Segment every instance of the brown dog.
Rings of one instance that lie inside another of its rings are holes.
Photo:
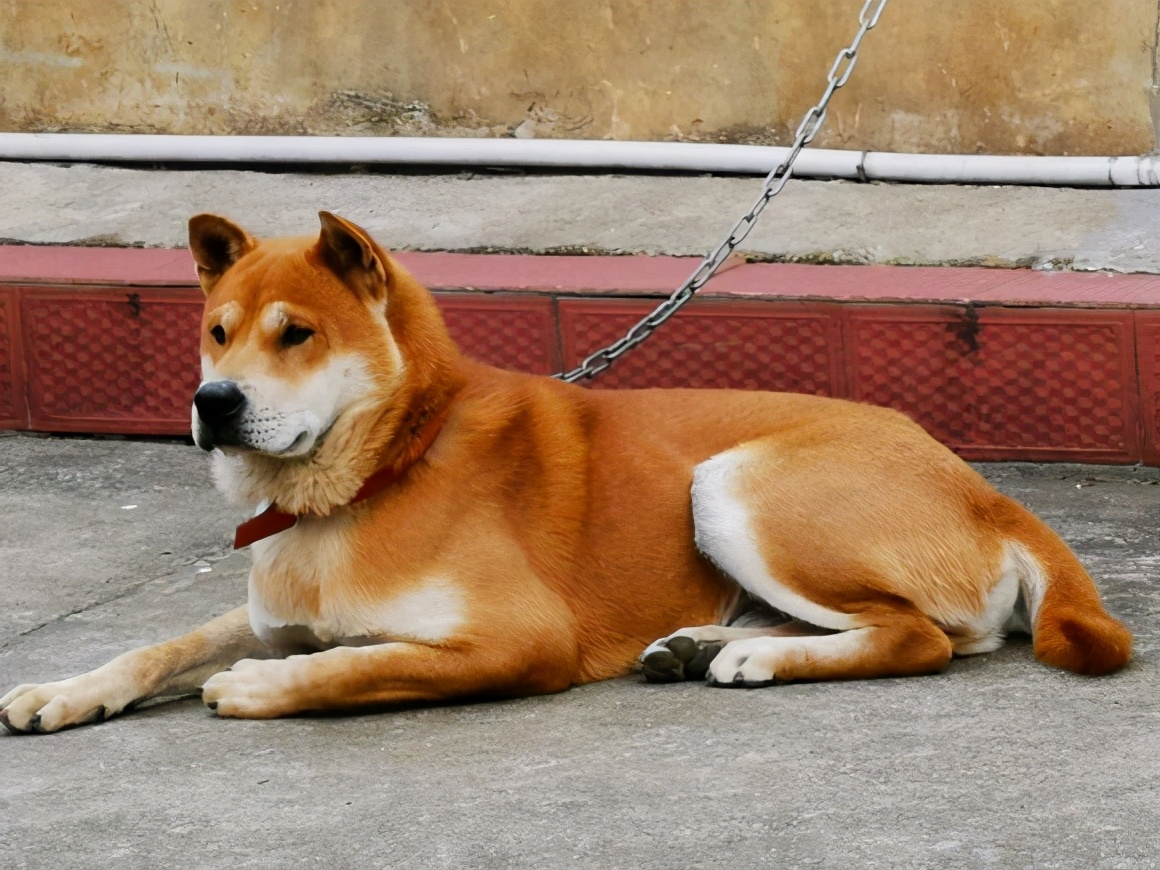
[[[954,655],[993,651],[1011,630],[1031,630],[1038,659],[1085,674],[1108,674],[1130,660],[1131,635],[1104,611],[1089,576],[1059,537],[903,416],[889,410],[812,396],[718,391],[590,391],[545,378],[504,372],[464,359],[450,341],[432,297],[358,227],[324,212],[319,239],[258,241],[224,218],[202,215],[190,221],[191,246],[207,298],[202,330],[203,382],[194,399],[193,437],[214,455],[215,480],[232,497],[273,506],[239,533],[254,542],[248,604],[179,639],[127,653],[95,671],[62,682],[20,686],[0,700],[0,718],[13,731],[51,731],[112,716],[145,698],[197,691],[220,716],[259,718],[403,702],[543,693],[628,673],[641,654],[646,675],[657,680],[706,677],[716,686],[935,673]]]

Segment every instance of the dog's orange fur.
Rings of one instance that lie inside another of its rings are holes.
[[[1036,655],[1046,663],[1088,674],[1107,674],[1129,661],[1132,637],[1103,610],[1091,579],[1055,534],[899,413],[812,396],[724,391],[591,391],[550,379],[504,372],[464,359],[450,340],[431,295],[357,227],[326,214],[319,239],[256,241],[226,220],[205,215],[191,221],[191,244],[207,296],[202,351],[216,377],[242,380],[256,373],[293,385],[338,356],[358,358],[370,373],[372,391],[342,413],[312,454],[295,460],[255,454],[241,457],[224,482],[248,501],[266,500],[302,516],[296,528],[255,546],[251,590],[280,624],[307,627],[319,650],[300,656],[252,637],[244,607],[179,640],[129,653],[101,669],[63,683],[19,687],[0,703],[13,730],[49,730],[110,715],[141,698],[205,685],[204,698],[222,715],[263,717],[397,702],[547,692],[628,673],[645,645],[683,626],[725,622],[738,603],[739,587],[698,551],[689,497],[696,466],[734,449],[745,472],[734,495],[745,505],[763,565],[782,587],[858,626],[848,646],[806,646],[837,637],[805,627],[753,632],[781,638],[769,666],[779,679],[832,679],[932,673],[946,667],[956,644],[971,642],[972,620],[986,608],[1012,544],[1024,548],[1047,580],[1034,631]],[[398,624],[389,637],[372,637],[380,612],[409,596],[446,605],[458,615],[446,637]],[[422,424],[449,408],[447,421],[433,445],[399,482],[363,503],[347,505],[365,477],[411,452]],[[261,317],[272,302],[317,334],[301,347],[280,348]],[[231,340],[220,347],[208,331],[228,318]],[[347,644],[364,633],[371,645]],[[210,676],[248,654],[233,670]]]

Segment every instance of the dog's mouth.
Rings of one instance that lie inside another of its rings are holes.
[[[243,439],[214,439],[210,444],[198,443],[206,450],[218,449],[227,455],[262,455],[279,459],[293,459],[305,456],[317,449],[320,439],[313,438],[308,430],[302,430],[296,434],[289,444],[285,446],[273,447],[269,445],[250,443]]]
[[[302,459],[317,453],[332,429],[335,421],[331,421],[324,429],[316,434],[311,427],[303,427],[295,433],[288,443],[274,445],[247,437],[248,433],[240,432],[214,433],[203,426],[194,439],[196,444],[206,451],[217,449],[229,456],[262,455],[277,459]]]
[[[307,408],[285,411],[256,399],[255,395],[242,384],[232,379],[220,378],[203,382],[193,396],[192,427],[195,442],[205,450],[220,449],[224,452],[255,452],[277,457],[296,457],[310,452],[321,432],[327,428],[329,423]]]
[[[308,425],[293,432],[292,436],[266,433],[260,429],[256,432],[248,432],[245,427],[214,428],[207,426],[203,421],[199,421],[192,434],[195,444],[207,452],[217,449],[228,455],[260,454],[278,458],[296,458],[312,452],[316,449],[329,429],[316,436]]]
[[[310,440],[310,433],[304,430],[297,435],[291,443],[280,455],[295,455],[304,444]]]

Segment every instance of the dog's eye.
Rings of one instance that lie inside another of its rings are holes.
[[[215,340],[219,345],[224,345],[226,341],[226,334],[224,329],[220,324],[214,326],[210,331],[210,333]]]
[[[281,337],[281,342],[284,347],[289,347],[299,345],[303,343],[314,334],[314,330],[304,327],[292,325],[286,328]]]

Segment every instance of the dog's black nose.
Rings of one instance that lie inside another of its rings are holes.
[[[193,400],[200,418],[205,425],[215,428],[232,421],[242,413],[246,403],[245,397],[235,382],[228,380],[216,380],[202,384],[196,392]]]

